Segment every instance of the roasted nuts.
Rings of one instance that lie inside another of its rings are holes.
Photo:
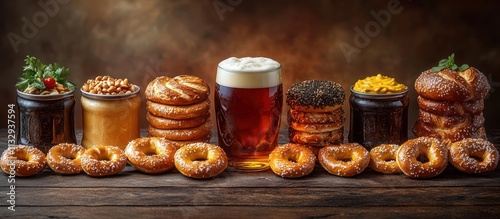
[[[41,90],[34,88],[34,87],[30,89],[26,89],[24,92],[29,94],[46,95],[53,95],[62,94],[67,92],[71,90],[70,89],[66,87],[65,87],[61,84],[56,82],[56,83],[55,87],[49,90]]]
[[[129,83],[127,78],[123,79],[115,79],[109,76],[97,76],[94,80],[90,79],[86,81],[82,87],[82,91],[93,94],[110,95],[115,95],[126,94],[131,93],[136,91],[136,87],[133,84]]]

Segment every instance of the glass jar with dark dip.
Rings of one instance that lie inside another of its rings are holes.
[[[357,82],[355,86],[351,86],[351,95],[349,100],[350,106],[350,121],[349,142],[355,142],[364,145],[368,150],[381,144],[403,144],[408,138],[408,109],[409,103],[408,90],[406,86],[396,83],[394,78],[378,75]],[[368,86],[376,89],[370,90],[360,89],[359,82],[366,83],[361,86]],[[380,89],[380,81],[384,83]],[[390,79],[390,83],[386,80]]]
[[[31,145],[39,149],[45,153],[53,146],[62,143],[76,143],[76,139],[74,125],[74,104],[75,106],[74,89],[65,93],[48,95],[28,94],[17,90],[17,103],[19,114],[19,129],[17,139],[17,144],[26,145]]]

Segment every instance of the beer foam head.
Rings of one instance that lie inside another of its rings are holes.
[[[281,65],[277,62],[269,58],[261,57],[247,57],[241,58],[231,57],[219,63],[217,72],[216,81],[217,84],[229,87],[242,88],[264,88],[277,86],[281,84]]]

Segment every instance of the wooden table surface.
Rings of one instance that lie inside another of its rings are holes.
[[[314,172],[305,177],[297,179],[284,179],[269,171],[246,173],[234,171],[228,169],[213,179],[197,180],[184,177],[176,169],[160,175],[149,175],[137,171],[129,165],[120,173],[114,176],[98,178],[88,176],[84,173],[73,176],[64,176],[56,174],[48,168],[33,177],[16,177],[14,184],[8,184],[8,175],[0,174],[1,195],[0,218],[13,217],[45,218],[50,217],[81,218],[252,218],[302,218],[306,217],[319,218],[329,217],[368,218],[463,218],[500,218],[500,168],[487,175],[469,175],[458,171],[450,165],[441,175],[431,179],[411,179],[402,174],[384,175],[367,168],[363,173],[351,178],[343,178],[328,174],[318,163]],[[8,200],[9,185],[15,185],[15,213],[8,210]],[[6,130],[0,130],[0,152],[6,149]],[[499,133],[490,134],[490,139],[498,145]],[[284,131],[281,137],[281,144],[288,141]],[[81,139],[81,133],[77,133],[77,139]],[[216,136],[211,141],[216,142]]]

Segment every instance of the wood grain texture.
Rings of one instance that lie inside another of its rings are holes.
[[[137,187],[131,188],[107,188],[103,187],[95,188],[30,188],[20,187],[16,189],[16,206],[152,206],[182,206],[186,205],[201,206],[215,205],[220,206],[250,206],[254,205],[272,207],[343,207],[356,206],[361,207],[372,206],[440,206],[445,205],[467,206],[500,205],[500,189],[479,187],[469,188],[445,187],[409,188],[364,188],[360,187],[346,188],[333,187],[329,188],[270,188],[248,187],[216,188],[198,188],[167,186],[164,187],[146,188]],[[7,206],[7,202],[2,204]]]
[[[88,176],[84,173],[73,176],[61,176],[46,168],[43,172],[31,177],[16,177],[16,212],[9,212],[6,194],[9,190],[8,175],[0,174],[0,217],[28,217],[32,218],[61,217],[85,218],[92,217],[107,218],[119,216],[127,218],[161,217],[184,218],[200,217],[205,218],[273,218],[336,217],[357,218],[363,217],[378,218],[466,217],[494,218],[500,216],[500,169],[486,175],[471,175],[460,172],[450,165],[441,175],[431,179],[422,180],[412,179],[402,174],[389,175],[381,174],[369,169],[354,177],[348,178],[332,176],[318,164],[312,174],[298,179],[284,179],[269,171],[244,173],[228,169],[215,178],[204,180],[196,180],[185,177],[176,170],[157,175],[143,174],[129,165],[120,173],[114,176],[98,178]],[[0,152],[7,147],[4,136],[1,136]],[[283,137],[280,142],[287,142]],[[81,138],[80,132],[76,137]]]
[[[498,206],[482,206],[479,210],[477,207],[465,206],[449,206],[445,208],[438,206],[423,206],[415,207],[411,206],[383,207],[360,207],[356,206],[344,207],[273,207],[251,206],[145,206],[138,207],[136,206],[105,206],[101,207],[87,206],[66,206],[44,207],[35,206],[33,207],[18,207],[16,211],[16,216],[23,218],[117,218],[173,218],[177,219],[188,218],[216,218],[220,219],[229,218],[256,218],[260,219],[265,218],[284,219],[307,218],[409,218],[498,218]]]

